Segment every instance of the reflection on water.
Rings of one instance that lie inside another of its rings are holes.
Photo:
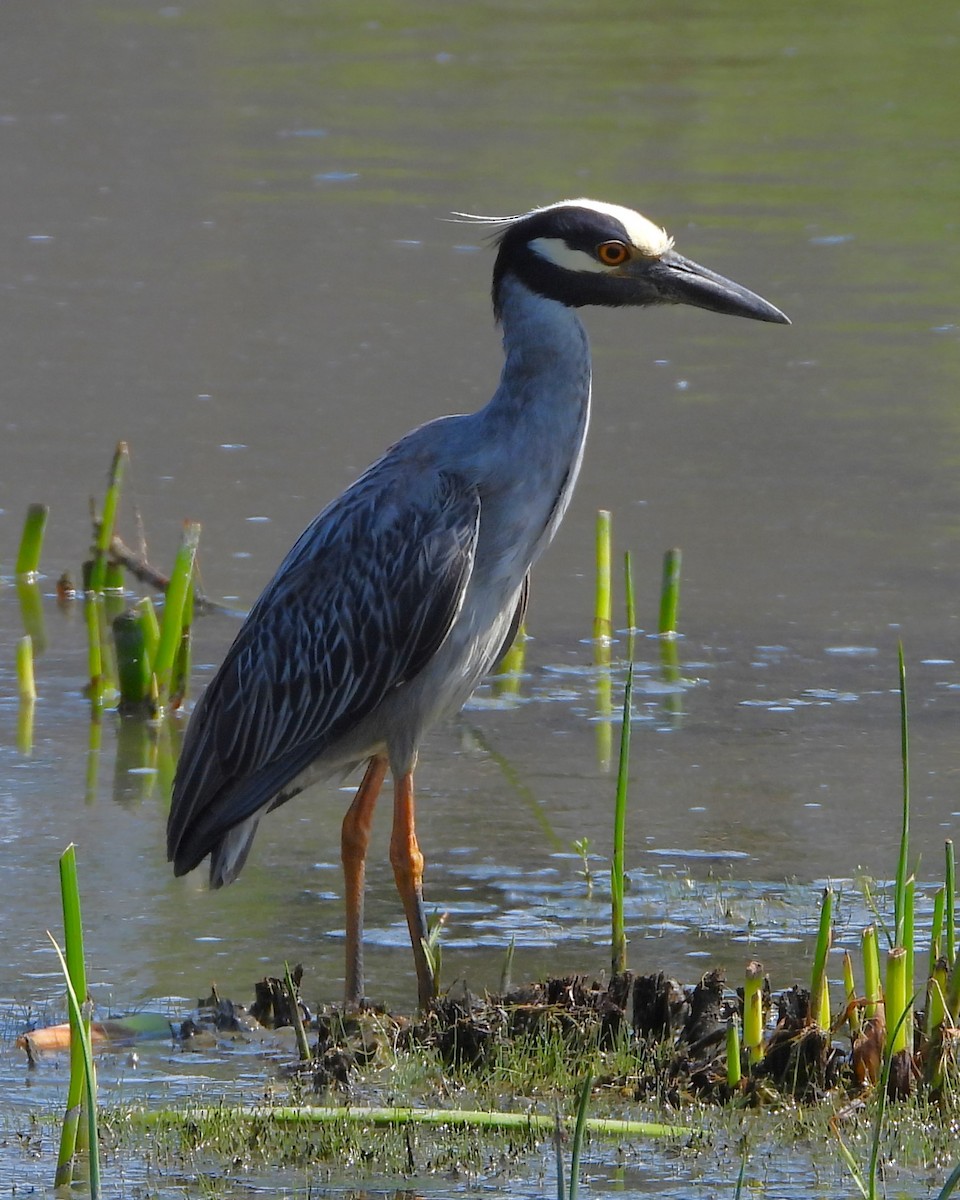
[[[62,846],[77,840],[95,986],[122,1006],[158,996],[195,997],[213,977],[238,992],[281,958],[304,958],[316,997],[335,998],[342,987],[337,837],[346,794],[327,786],[267,819],[242,880],[214,896],[195,878],[174,882],[162,857],[165,798],[180,722],[160,734],[109,714],[89,725],[82,619],[54,604],[54,579],[86,557],[91,493],[118,438],[133,448],[121,521],[132,545],[144,528],[152,560],[170,562],[184,516],[201,520],[204,588],[247,607],[305,522],[391,441],[419,421],[486,401],[500,365],[488,304],[490,251],[441,219],[449,210],[512,212],[575,193],[636,205],[672,230],[680,250],[759,289],[795,321],[777,342],[708,313],[589,313],[596,362],[595,419],[577,498],[534,581],[526,661],[513,695],[486,685],[461,719],[435,731],[422,753],[420,815],[430,901],[449,913],[447,969],[480,986],[497,981],[509,932],[517,936],[515,973],[604,968],[604,891],[624,640],[607,675],[591,666],[592,514],[613,510],[617,553],[632,551],[641,626],[654,625],[662,550],[684,548],[679,675],[663,670],[656,642],[639,637],[628,858],[634,964],[694,977],[707,955],[735,972],[756,951],[784,984],[804,972],[820,881],[890,873],[900,826],[896,639],[906,642],[913,756],[914,836],[924,898],[958,820],[957,562],[960,557],[960,436],[956,306],[955,7],[938,0],[908,14],[892,3],[756,7],[706,0],[644,5],[370,3],[56,6],[40,1],[8,12],[0,45],[4,319],[0,324],[4,381],[0,535],[0,840],[6,909],[0,929],[0,993],[18,1006],[60,1005],[60,986],[43,931],[60,925],[52,883]],[[408,1008],[413,987],[380,826],[370,865],[371,991]],[[19,596],[10,579],[23,512],[32,500],[51,505],[41,586]],[[16,698],[12,647],[27,625],[37,644],[38,697],[28,738]],[[196,686],[209,676],[237,626],[221,613],[197,623]],[[625,1167],[624,1190],[665,1194],[695,1177],[652,1154],[643,1171]],[[0,1068],[15,1122],[47,1092],[8,1055]],[[587,837],[596,856],[591,896],[570,845]],[[177,1086],[169,1063],[137,1077],[147,1091]],[[801,1168],[777,1193],[810,1194]],[[851,937],[863,914],[847,886]]]

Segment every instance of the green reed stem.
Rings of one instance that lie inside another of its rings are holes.
[[[61,1138],[55,1182],[56,1188],[71,1184],[77,1146],[82,1100],[86,1100],[88,1150],[91,1200],[100,1196],[99,1159],[99,1146],[97,1130],[96,1080],[89,1035],[89,1019],[83,1010],[87,995],[87,986],[75,845],[70,844],[60,858],[60,876],[63,911],[65,954],[53,940],[64,971],[70,1008],[70,1072],[67,1106]]]
[[[880,979],[879,948],[876,927],[871,925],[863,930],[861,941],[864,972],[864,994],[866,1002],[864,1012],[865,1019],[870,1019],[877,1016],[881,1000]]]
[[[33,580],[38,576],[46,524],[49,512],[49,506],[38,503],[28,505],[16,562],[15,573],[18,579]]]
[[[832,923],[834,892],[832,888],[826,887],[823,892],[818,936],[815,950],[811,989],[811,1012],[815,1023],[821,1030],[830,1029],[829,990],[825,987],[827,958],[832,941]],[[824,1011],[824,997],[826,993],[826,1011]]]
[[[632,699],[634,667],[632,661],[628,665],[625,687],[616,791],[611,878],[612,927],[612,968],[614,976],[626,970],[627,956],[627,941],[625,931],[624,897],[625,893],[625,835],[630,759],[630,748],[632,717]]]
[[[122,441],[117,444],[112,461],[100,520],[93,549],[94,557],[89,579],[89,590],[100,593],[104,590],[106,579],[107,561],[109,549],[114,536],[120,493],[124,470],[129,454],[127,444]]]
[[[896,1034],[892,1043],[892,1053],[907,1049],[908,1023],[905,1016],[908,1003],[908,995],[906,989],[906,952],[902,946],[897,946],[888,951],[885,991],[885,1003],[888,1026],[896,1026]]]
[[[174,662],[171,683],[170,703],[178,707],[187,695],[192,663],[192,629],[195,599],[195,579],[191,574],[184,603],[181,627],[181,635]]]
[[[726,1036],[726,1058],[727,1084],[732,1090],[740,1086],[742,1078],[740,1032],[738,1019],[734,1017],[727,1025]]]
[[[182,639],[185,604],[194,567],[201,527],[199,522],[186,521],[184,527],[167,590],[154,666],[160,705],[165,706],[169,698],[175,658]]]
[[[940,956],[933,965],[928,979],[924,1023],[924,1033],[929,1043],[933,1043],[939,1032],[947,1011],[948,968],[946,959]]]
[[[761,1061],[763,1054],[763,1025],[762,994],[764,970],[761,962],[753,961],[746,966],[744,992],[744,1020],[743,1041],[747,1054],[748,1063],[752,1066]]]
[[[103,600],[102,593],[92,592],[86,596],[84,604],[84,613],[87,631],[88,649],[88,673],[89,677],[88,692],[95,715],[99,714],[103,705],[104,679],[100,616]]]
[[[680,548],[674,548],[667,551],[664,556],[658,631],[661,637],[673,635],[677,632],[682,555]]]
[[[149,704],[151,679],[152,675],[150,659],[146,648],[144,625],[140,616],[134,611],[125,611],[113,620],[113,633],[116,652],[120,697],[119,706],[122,711],[144,710]]]
[[[136,1110],[130,1112],[130,1121],[139,1127],[174,1126],[195,1126],[197,1122],[266,1123],[278,1125],[291,1124],[337,1124],[397,1128],[409,1125],[511,1130],[550,1134],[556,1119],[544,1113],[412,1108],[408,1107],[316,1106],[260,1106],[246,1107],[221,1107],[192,1109]],[[584,1124],[586,1132],[600,1136],[622,1139],[632,1137],[689,1138],[693,1130],[684,1126],[624,1119],[586,1117]]]
[[[927,975],[928,979],[932,976],[935,964],[941,955],[941,948],[943,937],[946,888],[941,886],[934,895],[934,902],[931,927]]]
[[[594,640],[609,640],[612,636],[612,514],[607,510],[598,510],[596,521],[595,578],[595,608],[593,634]]]
[[[944,953],[951,968],[955,968],[957,952],[956,941],[956,870],[954,844],[950,838],[945,841],[945,885],[944,910],[946,927]]]

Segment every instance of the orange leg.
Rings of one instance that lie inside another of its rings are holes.
[[[413,950],[417,975],[420,1008],[427,1009],[435,996],[434,982],[422,944],[427,937],[427,926],[423,904],[422,883],[424,860],[416,838],[413,772],[409,771],[395,782],[393,830],[390,847],[390,858],[397,886],[405,912]]]
[[[345,883],[346,919],[346,954],[345,1003],[348,1008],[357,1008],[363,999],[364,985],[363,952],[363,925],[365,862],[374,809],[387,769],[387,758],[380,756],[372,756],[359,788],[343,820],[341,835],[341,854]]]

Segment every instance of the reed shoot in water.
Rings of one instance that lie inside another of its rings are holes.
[[[680,548],[674,548],[665,552],[664,556],[658,631],[661,637],[674,637],[677,633],[682,557]]]
[[[93,550],[93,559],[88,581],[88,590],[97,593],[102,593],[106,584],[107,566],[109,550],[114,535],[122,481],[125,467],[129,457],[127,444],[121,440],[117,445],[112,461],[100,519]]]
[[[28,506],[16,561],[15,572],[18,580],[34,581],[38,575],[45,531],[49,510],[47,505],[35,503]]]
[[[612,637],[613,624],[612,617],[612,522],[611,513],[607,510],[599,510],[596,519],[595,579],[595,607],[593,631],[593,639],[598,642],[609,642]]]
[[[89,1016],[84,1010],[87,1000],[87,983],[75,846],[71,843],[60,858],[60,873],[64,928],[64,953],[53,941],[65,975],[70,1012],[71,1046],[67,1107],[61,1137],[55,1181],[55,1187],[69,1186],[72,1182],[77,1150],[85,1145],[88,1153],[91,1200],[97,1200],[100,1194],[99,1149],[97,1127],[96,1078],[90,1043]],[[81,1110],[85,1107],[87,1120],[85,1136],[81,1136]]]
[[[827,985],[827,959],[832,940],[833,889],[828,887],[823,892],[818,937],[815,950],[811,990],[811,1011],[814,1022],[821,1030],[829,1030],[831,1023],[830,1015],[829,992]]]
[[[764,973],[762,963],[753,960],[746,966],[744,990],[744,1018],[743,1041],[749,1065],[752,1066],[761,1061],[763,1054],[763,981]]]

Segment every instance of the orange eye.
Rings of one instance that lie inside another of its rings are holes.
[[[610,267],[616,267],[622,265],[629,259],[630,255],[628,248],[625,244],[619,241],[609,241],[599,245],[596,250],[596,256],[601,263]]]

